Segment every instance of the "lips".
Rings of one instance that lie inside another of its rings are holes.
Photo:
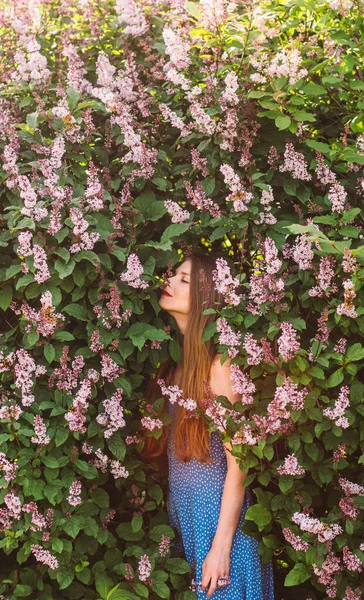
[[[170,294],[165,290],[164,290],[161,295],[164,296],[162,295],[170,296],[171,298],[171,294]]]

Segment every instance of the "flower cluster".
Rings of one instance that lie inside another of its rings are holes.
[[[287,141],[284,154],[284,163],[278,168],[282,172],[290,172],[293,178],[299,180],[304,180],[308,181],[312,179],[312,175],[308,172],[307,167],[304,156],[302,153],[295,151],[294,147],[292,143]]]
[[[299,526],[302,531],[305,531],[313,535],[317,536],[318,541],[325,543],[331,541],[337,536],[341,534],[343,530],[338,524],[331,524],[323,523],[318,519],[311,517],[305,513],[301,513],[295,512],[292,517],[292,521]]]
[[[333,408],[327,408],[323,410],[323,415],[330,419],[334,421],[336,425],[345,429],[349,427],[349,422],[345,414],[345,410],[350,406],[349,397],[350,390],[349,386],[342,386],[340,390],[339,395],[335,403]]]
[[[239,305],[241,297],[240,295],[236,294],[236,289],[239,285],[239,282],[237,278],[232,276],[230,269],[226,260],[222,258],[216,258],[216,268],[212,272],[212,276],[216,290],[223,295],[226,302],[235,306]]]
[[[235,333],[227,322],[225,318],[219,318],[217,321],[217,331],[219,334],[219,344],[228,346],[228,353],[230,358],[234,358],[238,353],[238,347],[241,342],[241,333]]]
[[[37,561],[49,566],[50,569],[54,570],[58,568],[58,560],[47,550],[46,550],[41,546],[36,544],[32,544],[31,550],[35,557]]]
[[[309,544],[301,539],[300,537],[294,534],[290,528],[286,527],[282,529],[282,532],[285,538],[292,546],[296,551],[307,551],[309,548]]]
[[[289,475],[293,476],[305,474],[305,469],[299,465],[298,461],[296,457],[293,452],[293,454],[287,456],[284,460],[284,464],[277,468],[277,472],[281,475]]]
[[[237,212],[244,212],[248,211],[248,205],[253,198],[253,194],[247,191],[246,190],[239,176],[230,165],[226,164],[222,164],[220,168],[221,173],[223,174],[225,183],[231,190],[231,194],[227,196],[226,201],[233,201],[234,210]]]
[[[137,572],[138,570],[138,575],[140,580],[144,582],[145,581],[147,581],[150,575],[152,569],[149,557],[145,554],[140,557]]]
[[[247,365],[257,365],[261,363],[264,359],[264,353],[263,349],[254,338],[253,333],[247,333],[244,338],[243,347],[249,356],[247,359]]]
[[[127,282],[129,286],[134,288],[145,289],[148,287],[148,283],[140,279],[140,277],[143,273],[143,267],[140,262],[136,254],[132,253],[128,256],[127,263],[127,269],[126,273],[120,275],[120,280]]]
[[[172,404],[176,403],[186,410],[189,411],[195,411],[197,407],[196,401],[190,398],[186,399],[183,398],[183,391],[176,385],[166,386],[164,379],[159,379],[157,382],[161,389],[162,394],[167,397],[169,402]]]
[[[102,426],[107,428],[104,432],[104,437],[107,438],[111,437],[114,433],[125,426],[125,422],[123,408],[121,405],[123,388],[118,388],[111,398],[103,401],[103,404],[105,411],[97,416],[96,421]]]
[[[80,481],[76,480],[71,485],[69,491],[69,495],[67,498],[67,500],[71,506],[76,506],[80,504],[81,502],[81,491],[82,487]]]
[[[280,326],[282,333],[278,339],[278,344],[279,352],[281,355],[284,362],[288,361],[296,356],[300,348],[300,344],[296,338],[297,334],[291,323],[287,322],[282,322]]]
[[[171,200],[165,200],[164,204],[172,218],[172,223],[181,223],[188,220],[190,218],[190,214],[187,210],[183,210],[179,205],[179,204]]]
[[[353,304],[353,300],[356,296],[355,287],[353,282],[350,278],[343,281],[344,293],[344,303],[340,304],[336,309],[337,314],[347,316],[353,318],[357,318],[358,315],[354,305]]]
[[[50,437],[45,433],[47,432],[46,427],[42,418],[40,415],[36,415],[34,419],[34,431],[35,435],[31,437],[31,441],[34,443],[42,445],[42,446],[48,444],[50,441]]]

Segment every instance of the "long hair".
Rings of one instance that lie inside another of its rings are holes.
[[[178,337],[182,343],[182,374],[178,383],[185,399],[192,398],[197,404],[201,412],[200,416],[189,417],[188,411],[179,405],[175,405],[175,452],[177,457],[185,462],[195,458],[203,462],[210,462],[210,435],[204,422],[203,415],[205,408],[205,382],[209,381],[211,366],[216,354],[216,347],[212,339],[202,342],[205,327],[216,319],[216,314],[203,315],[203,311],[208,308],[221,309],[223,302],[223,297],[215,288],[212,276],[212,272],[216,267],[215,259],[209,255],[196,255],[188,257],[191,261],[190,294],[191,309],[189,316],[188,324],[184,337],[180,333]],[[169,358],[161,367],[155,379],[150,381],[146,394],[148,401],[152,402],[162,396],[156,380],[164,377],[169,385],[173,376],[173,361]],[[169,431],[167,425],[158,441],[151,437],[145,437],[146,443],[143,452],[144,456],[150,458],[158,456],[163,452]]]

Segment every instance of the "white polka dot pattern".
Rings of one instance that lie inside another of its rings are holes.
[[[222,495],[227,469],[225,451],[219,434],[215,431],[211,435],[211,453],[214,463],[202,463],[196,459],[185,463],[176,458],[174,450],[173,426],[168,443],[169,473],[169,497],[167,503],[170,524],[178,530],[183,545],[176,543],[175,550],[184,550],[188,562],[195,572],[194,577],[198,583],[202,579],[202,564],[211,547],[218,523]],[[212,600],[274,600],[272,564],[263,565],[258,552],[258,541],[246,535],[240,530],[245,518],[245,513],[251,502],[251,494],[247,487],[244,503],[238,525],[233,541],[230,558],[230,571],[231,583],[226,587],[218,590],[212,595]],[[207,591],[196,589],[198,600],[206,599]],[[173,416],[173,405],[169,404],[169,410]]]

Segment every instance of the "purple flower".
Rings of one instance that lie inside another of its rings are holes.
[[[292,454],[287,456],[284,460],[284,464],[277,468],[277,472],[281,475],[289,475],[293,476],[305,474],[305,470],[299,464],[297,459],[294,454]]]
[[[296,338],[297,334],[291,323],[287,322],[280,323],[282,334],[278,339],[278,343],[279,353],[281,354],[283,361],[287,361],[295,357],[298,352],[300,348],[300,345]]]
[[[129,286],[135,288],[146,289],[150,285],[146,282],[141,280],[139,276],[143,274],[143,268],[136,254],[133,253],[128,256],[127,262],[127,269],[126,273],[120,275],[120,280],[127,282]]]

